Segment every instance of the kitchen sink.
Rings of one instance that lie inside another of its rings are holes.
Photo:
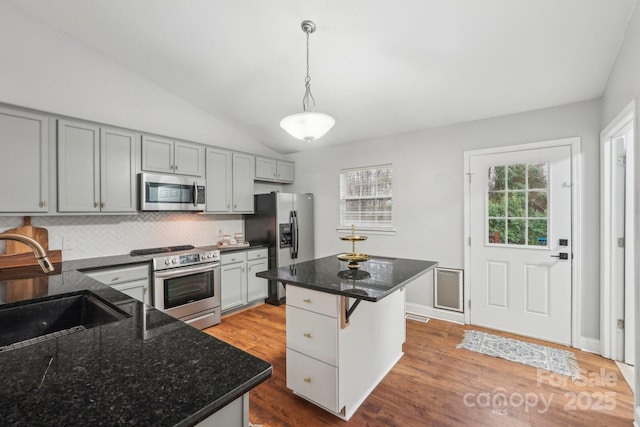
[[[127,318],[131,316],[112,305],[103,301],[90,291],[85,291],[67,294],[62,294],[53,298],[18,304],[7,307],[0,307],[0,351],[6,351],[92,328]]]

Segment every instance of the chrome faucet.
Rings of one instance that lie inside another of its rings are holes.
[[[54,271],[54,268],[47,256],[47,254],[43,247],[35,240],[27,236],[16,234],[4,233],[0,233],[0,240],[12,240],[17,241],[23,243],[27,245],[33,250],[35,257],[37,261],[44,273],[49,273]]]

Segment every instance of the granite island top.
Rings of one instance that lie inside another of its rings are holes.
[[[59,294],[89,291],[128,314],[129,318],[21,348],[0,352],[0,425],[78,425],[109,426],[126,425],[187,426],[195,424],[242,395],[271,376],[272,368],[270,364],[148,306],[87,276],[78,270],[149,263],[147,258],[122,255],[64,262],[56,265],[54,274],[44,276],[38,267],[0,269],[0,299],[4,300],[10,288],[29,286],[35,297],[46,299]],[[32,302],[0,303],[0,309]]]
[[[419,260],[374,256],[368,261],[360,263],[360,268],[356,270],[349,270],[346,262],[338,260],[336,254],[314,260],[257,273],[256,276],[319,291],[375,302],[394,292],[414,279],[426,273],[438,265],[438,262]]]

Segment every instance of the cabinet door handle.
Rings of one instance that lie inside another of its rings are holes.
[[[47,201],[41,201],[39,204],[40,207],[46,207],[47,205]]]
[[[100,205],[101,208],[104,208],[105,206],[105,202],[102,202]]]
[[[304,337],[309,338],[310,340],[311,336],[311,333],[303,333]]]
[[[121,279],[121,276],[117,276],[115,277],[111,280],[112,282],[117,281]]]
[[[311,303],[312,302],[311,299],[303,299],[303,302],[307,303]]]
[[[305,379],[304,377],[304,381],[308,383],[311,383],[311,379],[310,377],[306,377]]]
[[[94,202],[94,206],[95,208],[99,207],[99,202]]]

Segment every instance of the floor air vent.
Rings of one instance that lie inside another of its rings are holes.
[[[405,317],[409,320],[412,320],[426,323],[427,322],[429,321],[429,318],[424,316],[412,313],[406,313]]]

